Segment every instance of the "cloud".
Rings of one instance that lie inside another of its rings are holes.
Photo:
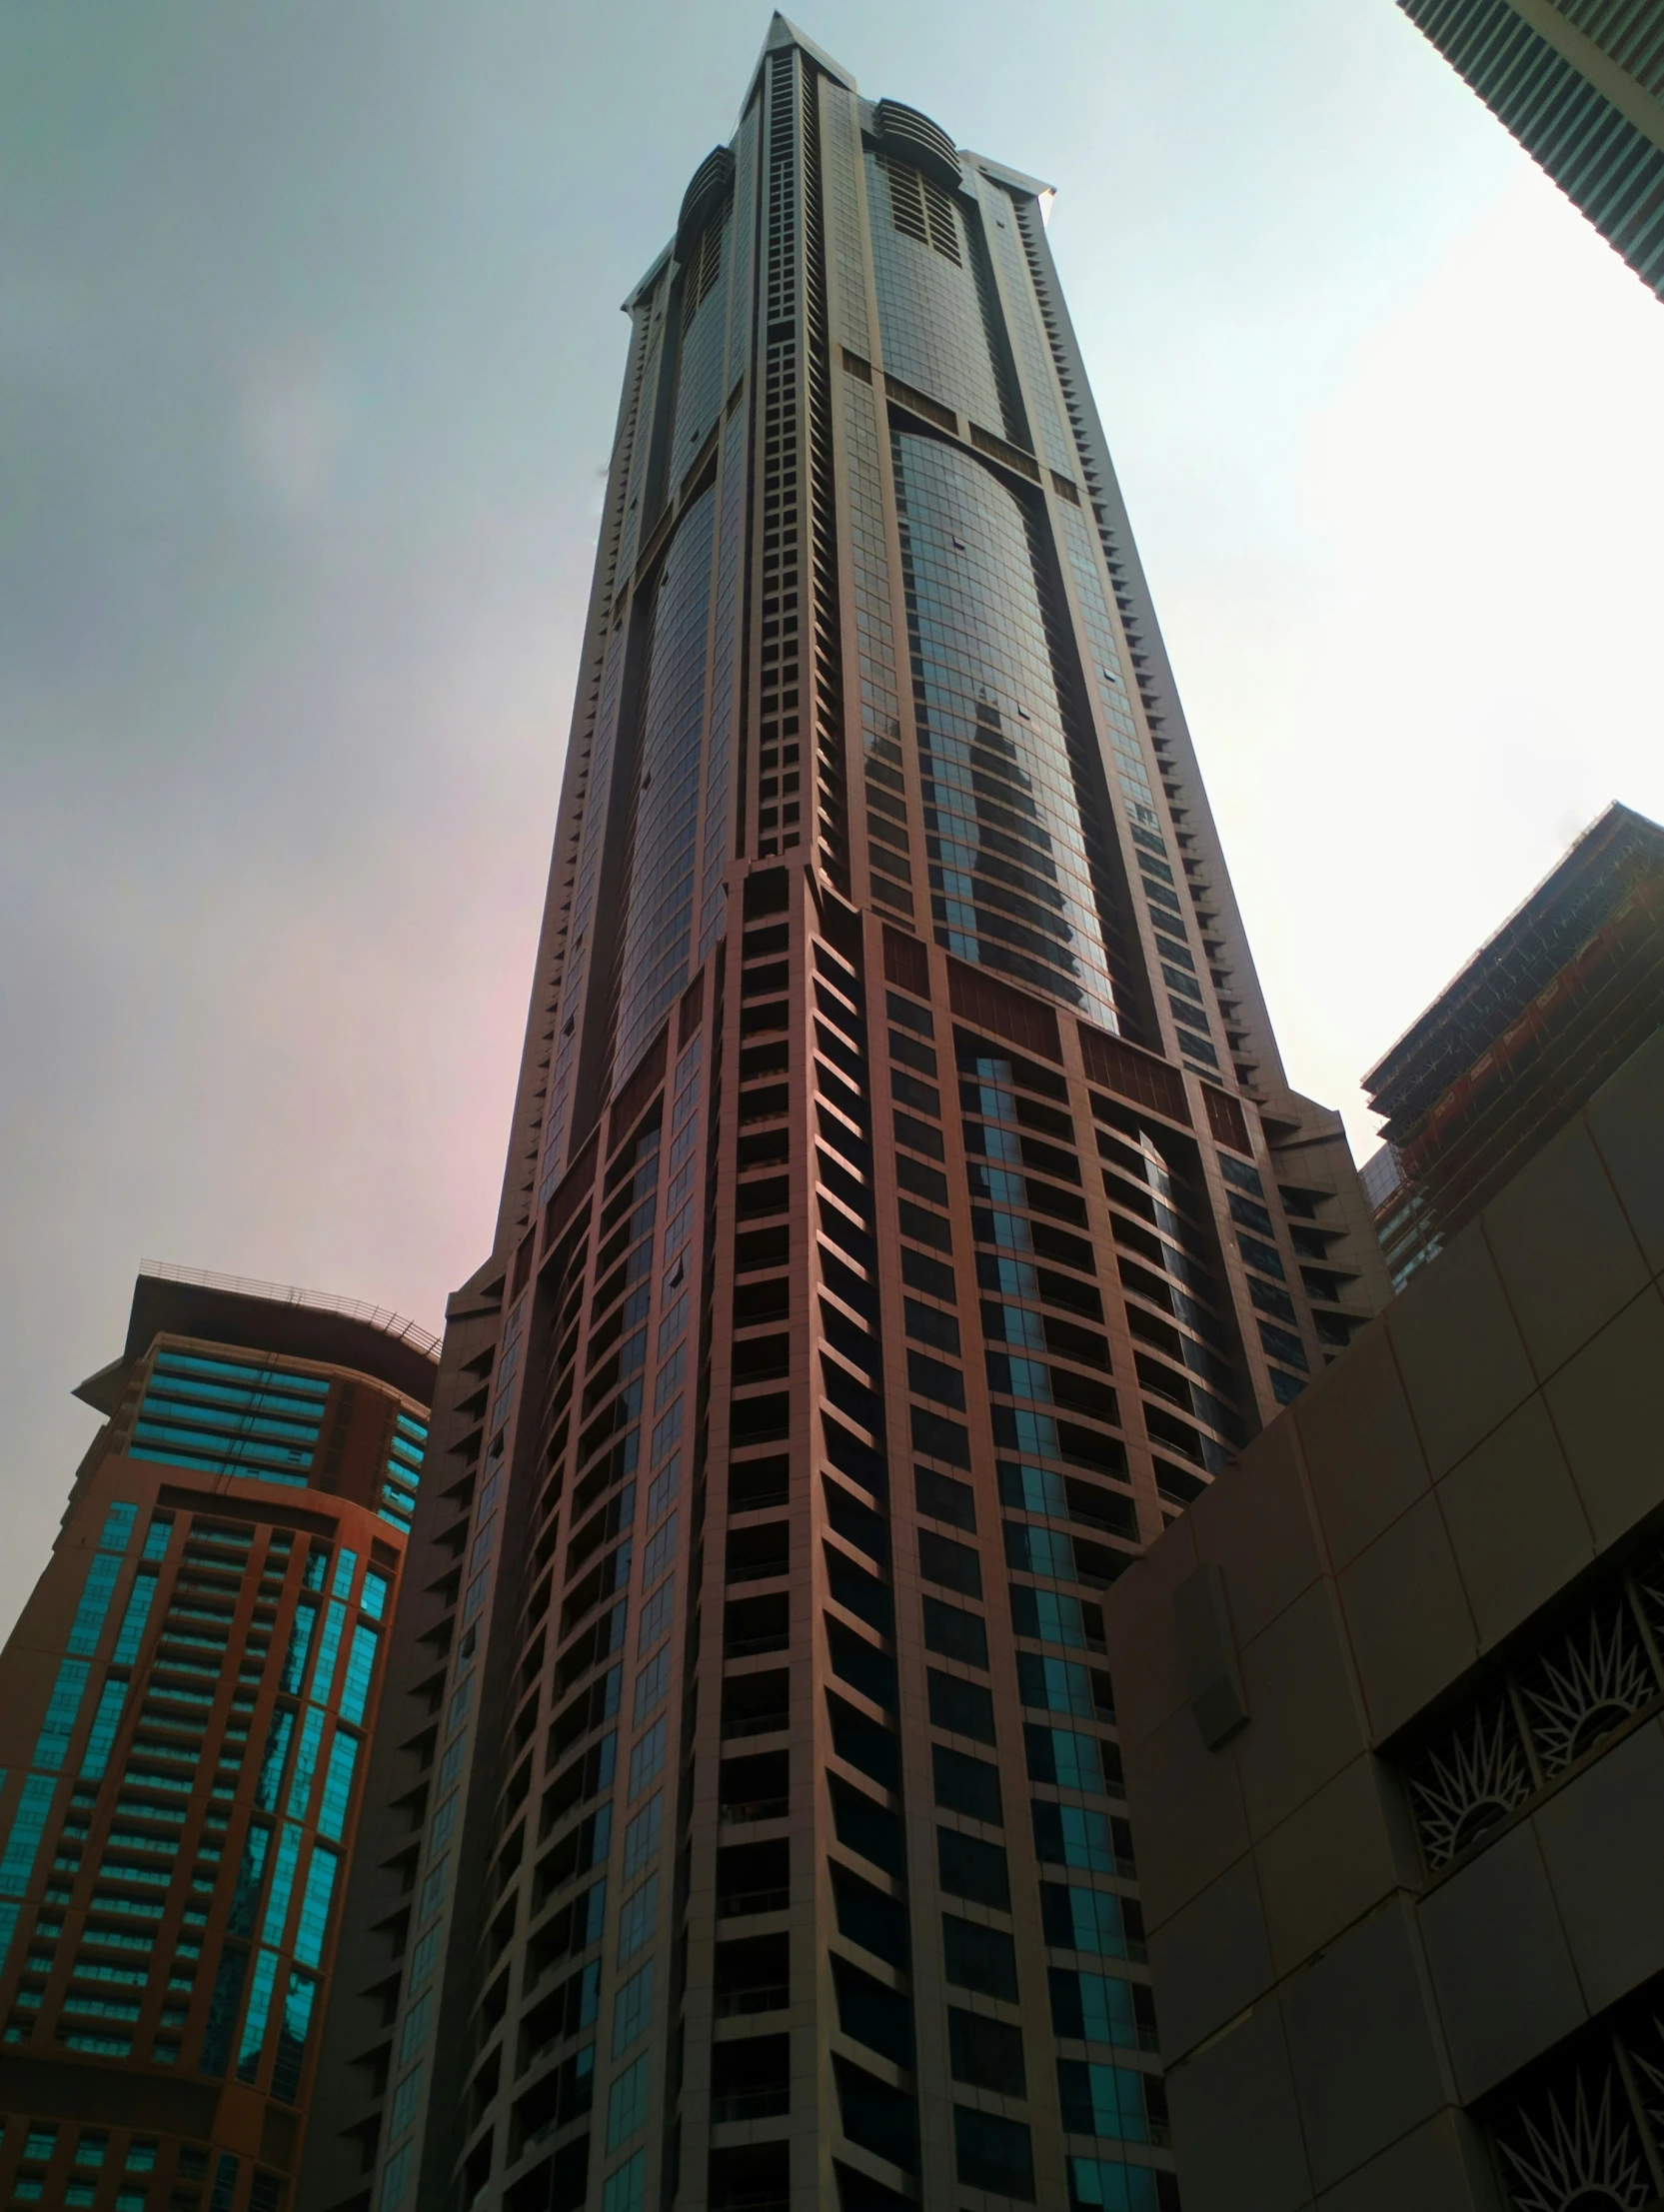
[[[1261,597],[1247,578],[1240,617],[1222,603],[1205,628],[1189,609],[1185,686],[1230,861],[1292,1081],[1345,1108],[1358,1147],[1374,1141],[1356,1082],[1612,798],[1664,814],[1664,711],[1652,673],[1664,564],[1655,518],[1664,504],[1664,454],[1643,433],[1664,382],[1664,321],[1657,304],[1550,184],[1531,170],[1458,238],[1417,294],[1366,337],[1326,405],[1309,417],[1273,592]]]
[[[349,413],[342,375],[329,349],[317,337],[303,337],[251,358],[245,366],[241,381],[239,416],[244,456],[253,483],[278,518],[300,523],[324,511],[334,498],[349,431]]]

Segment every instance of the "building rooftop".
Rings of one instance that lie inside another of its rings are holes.
[[[1393,1124],[1387,1135],[1405,1133],[1556,979],[1571,958],[1601,930],[1637,883],[1664,875],[1664,827],[1615,802],[1578,838],[1567,853],[1362,1081],[1373,1107]]]
[[[353,1369],[428,1407],[432,1402],[441,1336],[390,1310],[328,1293],[186,1268],[169,1262],[142,1260],[135,1283],[125,1345],[120,1356],[81,1383],[73,1394],[109,1414],[119,1402],[129,1367],[147,1354],[158,1335],[169,1334]]]

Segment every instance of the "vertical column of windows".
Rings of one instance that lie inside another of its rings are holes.
[[[248,1830],[225,1928],[227,1939],[260,1937],[253,1952],[228,1939],[222,1951],[197,2065],[206,2072],[235,2071],[237,2078],[290,2103],[298,2096],[341,1863],[338,1845],[345,1833],[359,1748],[355,1730],[364,1720],[380,1639],[373,1621],[385,1611],[388,1577],[361,1569],[357,1553],[314,1541],[306,1551],[277,1687],[281,1696],[306,1696],[302,1706],[279,1705],[272,1713],[252,1794],[256,1814],[282,1811],[282,1821],[270,1828],[257,1818]],[[281,1530],[270,1539],[247,1651],[262,1657],[292,1554],[292,1540]],[[235,1715],[220,1756],[225,1778],[214,1795],[232,1796],[248,1730]],[[262,1911],[259,1902],[268,1864],[272,1874]]]
[[[0,1857],[0,1973],[34,1880],[41,1844],[51,1823],[59,1776],[69,1762],[99,1647],[137,1521],[138,1505],[118,1499],[107,1506],[95,1550],[88,1559],[66,1642],[66,1656],[60,1659],[29,1769],[24,1773]],[[73,1785],[72,1802],[85,1795],[89,1768],[100,1774],[125,1693],[126,1677],[110,1677],[101,1685],[84,1754],[82,1779]],[[71,1812],[52,1867],[49,1887],[60,1889],[63,1875],[79,1868],[79,1841],[87,1829]],[[5,2038],[9,2043],[27,2038],[30,2024],[24,2014],[39,2007],[39,1992],[22,1990]],[[147,1537],[145,1557],[152,1556],[152,1541]]]
[[[846,2141],[909,2173],[918,2171],[919,2115],[910,2079],[915,2062],[911,1976],[912,1942],[902,1769],[893,1564],[872,1161],[880,1136],[872,1097],[867,996],[852,935],[842,953],[815,944],[816,1306],[823,1466],[814,1503],[820,1520],[819,1579],[824,1590],[822,1696],[829,1825],[828,1873],[833,1912],[829,1994],[840,2029],[867,2057],[838,2054],[832,2062],[839,2128]]]
[[[566,881],[564,971],[559,987],[548,1108],[545,1118],[538,1204],[546,1204],[564,1172],[593,945],[594,912],[611,811],[610,799],[629,632],[624,606],[615,607],[617,583],[629,579],[638,548],[652,438],[643,435],[644,415],[651,421],[651,395],[661,359],[666,285],[659,280],[634,305],[637,333],[634,378],[613,462],[609,494],[617,517],[617,549],[603,619],[611,618],[598,677],[593,722],[578,766],[573,795],[572,853]]]
[[[428,1422],[402,1409],[395,1414],[377,1510],[378,1516],[409,1537],[427,1446]]]
[[[876,406],[867,366],[846,355],[841,383],[860,690],[869,894],[876,904],[911,921],[914,913],[911,840],[902,760],[893,625]]]
[[[1214,1074],[1219,1066],[1206,1019],[1198,1013],[1195,961],[1175,957],[1175,950],[1188,953],[1187,911],[1194,914],[1237,1082],[1249,1087],[1256,1073],[1239,1000],[1231,991],[1231,955],[1193,830],[1184,827],[1191,812],[1172,738],[1164,735],[1163,695],[1142,630],[1144,616],[1125,553],[1108,521],[1108,497],[1084,398],[1077,388],[1057,306],[1045,272],[1034,201],[1013,198],[1011,207],[1074,448],[1122,628],[1181,866],[1176,877],[1156,825],[1134,813],[1133,845],[1146,904],[1154,927],[1183,944],[1161,954],[1162,968],[1190,978],[1189,990],[1164,973],[1168,1004],[1183,1049],[1199,1073]],[[1143,806],[1128,745],[1116,680],[1122,672],[1118,659],[1099,660],[1097,689],[1109,720],[1117,774],[1132,808]],[[1070,560],[1079,581],[1083,611],[1094,604],[1098,594],[1086,590],[1082,561],[1071,545]],[[1059,510],[1067,542],[1072,525]]]
[[[837,552],[837,505],[832,436],[831,344],[821,132],[822,78],[806,63],[802,75],[803,186],[802,192],[805,269],[804,325],[809,432],[809,486],[812,514],[814,699],[817,776],[817,838],[820,860],[829,880],[845,899],[850,891],[847,782],[842,710],[842,655]]]
[[[1175,1506],[1188,1503],[1246,1439],[1253,1414],[1251,1394],[1232,1351],[1231,1304],[1214,1255],[1211,1209],[1193,1142],[1094,1091],[1090,1093],[1103,1185],[1110,1202],[1110,1225],[1135,1358],[1144,1425],[1155,1452],[1156,1480],[1162,1499]]]
[[[736,848],[732,764],[740,751],[738,705],[745,685],[739,643],[748,537],[745,498],[753,425],[745,400],[751,366],[757,172],[761,118],[755,106],[742,119],[738,135],[728,321],[727,380],[719,499],[717,605],[714,625],[712,711],[707,753],[697,967],[702,966],[726,925],[723,867]]]
[[[642,1879],[662,1798],[651,1788],[666,1741],[651,1692],[674,1600],[675,1578],[663,1572],[674,1548],[685,1358],[677,1294],[686,1275],[691,1117],[698,1118],[698,1039],[675,1065],[666,1100],[657,1101],[609,1162],[602,1182],[595,1279],[578,1406],[579,1431],[551,1679],[556,1708],[545,1742],[527,1937],[506,2152],[510,2170],[536,2156],[562,2201],[580,2201],[590,2172],[605,1958],[596,1954],[608,1925],[608,1862],[615,1839],[614,1790],[624,1768],[634,1809],[614,1896],[627,1890],[618,1916],[620,1954],[652,1943],[657,1930],[657,1875]],[[576,1224],[563,1278],[553,1289],[551,1388],[544,1410],[552,1467],[546,1502],[564,1490],[566,1438],[580,1371],[576,1354],[587,1281],[587,1222]],[[528,1646],[521,1677],[542,1672],[543,1634],[535,1625],[552,1603],[541,1580],[521,1633]],[[626,1694],[630,1589],[642,1588],[635,1644],[643,1663]],[[530,1740],[539,1704],[535,1688],[514,1725],[513,1743]],[[617,2142],[630,2097],[627,2089],[604,2099]],[[656,1256],[665,1274],[659,1328],[651,1330]],[[498,2062],[488,2055],[475,2081],[496,2083]],[[398,2060],[417,2061],[419,2047],[407,2036]],[[537,1546],[540,1564],[556,1547],[548,1534]],[[512,1841],[498,1856],[501,1870],[519,1853]],[[419,2088],[401,2086],[404,2104],[414,2105]],[[645,1545],[637,1536],[645,1487]],[[449,1753],[436,1786],[446,1793]]]
[[[863,224],[858,184],[861,161],[857,96],[829,78],[821,77],[818,86],[825,131],[825,197],[832,218],[834,257],[838,283],[838,341],[868,359],[872,350],[867,303],[865,265],[861,247]]]
[[[1059,416],[1051,357],[1038,321],[1038,313],[1010,194],[984,177],[977,178],[977,191],[984,229],[1004,292],[1004,323],[1014,336],[1029,423],[1038,431],[1037,450],[1052,469],[1071,477],[1078,462]]]
[[[947,1998],[944,2021],[953,2165],[962,2184],[1032,2199],[1035,2193],[1030,2132],[1022,2113],[1029,2090],[1017,1996],[1005,1787],[1000,1772],[986,1615],[989,1594],[971,1465],[963,1343],[948,1193],[938,1040],[924,957],[915,945],[886,933],[886,1028],[901,1266],[913,1515],[908,1537],[916,1557],[930,1801],[927,1854],[939,1909]]]
[[[713,634],[713,674],[710,736],[706,751],[703,843],[701,863],[699,937],[695,966],[702,966],[726,925],[726,905],[721,877],[733,844],[730,762],[734,751],[739,610],[745,538],[744,505],[749,418],[737,405],[730,405],[725,432],[719,498],[717,606]]]
[[[769,74],[763,406],[762,583],[760,637],[759,745],[755,852],[765,858],[802,843],[801,740],[804,692],[802,619],[812,607],[801,559],[799,493],[805,465],[800,449],[798,185],[797,62],[792,52],[775,56]]]
[[[716,491],[711,487],[683,514],[655,590],[620,944],[615,1080],[627,1076],[666,1011],[688,983],[694,926],[696,842],[704,760]]]
[[[721,1980],[734,1953],[730,1937],[760,1939],[784,1964],[787,1942],[780,1916],[791,1896],[790,1850],[782,1821],[789,1799],[790,1569],[790,1440],[793,1428],[791,1252],[792,1126],[788,1118],[793,1028],[794,879],[773,870],[747,880],[739,954],[740,1082],[728,1370],[726,1516],[716,1577],[723,1614],[717,1702],[719,1823],[716,1847],[718,2015],[726,2012]],[[740,2098],[750,2119],[770,2120],[789,2107],[789,2041],[778,2033],[725,2042],[708,2031],[698,1999],[675,2032],[709,2057],[691,2069],[709,2101],[705,2118],[719,2129],[740,2115]],[[772,1795],[757,1818],[733,1800],[736,1775],[765,1775]],[[751,2154],[771,2176],[784,2169],[784,2145],[769,2128]],[[687,1995],[687,1929],[680,1925],[672,1999]],[[710,2150],[709,2184],[720,2195],[733,2153],[719,2146]],[[685,1776],[681,1825],[692,1817],[692,1796]],[[679,1918],[687,1912],[687,1880],[679,1881]]]
[[[992,1422],[1025,1775],[1045,1941],[1054,1948],[1047,1975],[1073,2199],[1158,2208],[1175,2204],[1149,1991],[1139,1972],[1141,1933],[1110,1683],[1100,1663],[1103,1624],[1094,1598],[1136,1553],[1138,1530],[1121,1442],[1104,1313],[1082,1202],[1083,1171],[1066,1076],[960,1028],[953,1037]],[[955,2159],[960,2179],[1031,2199],[1036,2191],[1030,2136],[1016,2100],[1031,2092],[1033,2000],[1021,2011],[1002,1795],[984,1619],[986,1561],[977,1544],[977,1501],[954,1413],[964,1402],[958,1305],[944,1238],[902,1246],[915,1465],[914,1478],[942,1928]],[[902,989],[887,994],[896,1143],[923,1159],[943,1157],[933,1015]],[[900,981],[920,965],[911,949],[889,941],[890,974]]]
[[[1243,1261],[1260,1342],[1268,1361],[1273,1390],[1278,1404],[1288,1404],[1303,1388],[1309,1372],[1308,1356],[1298,1328],[1299,1313],[1285,1285],[1287,1278],[1262,1180],[1254,1166],[1220,1150],[1216,1160],[1227,1187],[1225,1196],[1238,1250]]]
[[[173,2059],[188,2004],[205,1907],[185,1905],[186,1931],[175,1946],[173,1973],[166,1983],[123,1953],[152,1950],[155,1937],[142,1923],[161,1919],[172,1905],[156,1898],[187,1871],[195,1888],[211,1892],[218,1855],[212,1791],[193,1852],[181,1851],[198,1764],[156,1770],[133,1750],[113,1807],[100,1804],[101,1786],[117,1738],[130,1684],[126,1661],[137,1657],[137,1640],[124,1621],[81,1753],[35,1927],[35,1941],[5,2034],[9,2042],[27,2041],[38,2029],[64,2047],[102,2056],[130,2055],[146,2010],[156,2037],[150,2056]],[[226,1666],[218,1607],[192,1602],[158,1628],[154,1658],[189,1676],[222,1675]],[[65,1966],[67,1980],[47,1988],[60,1963],[55,1947],[77,1894],[82,1907],[80,1946]],[[156,1515],[149,1524],[141,1556],[154,1566],[165,1557],[174,1516]],[[124,1505],[110,1513],[104,1541],[125,1541],[134,1526],[135,1508]],[[64,1711],[52,1731],[60,1764],[68,1763],[77,1716]],[[141,1573],[140,1617],[147,1615],[157,1576]],[[112,1591],[107,1578],[98,1607],[106,1611]],[[96,1855],[88,1856],[89,1839],[102,1830]]]
[[[670,478],[675,489],[722,418],[729,295],[737,236],[736,211],[739,203],[732,194],[710,216],[697,238],[689,242],[689,260],[681,275],[682,330],[678,354],[675,417],[670,456]]]

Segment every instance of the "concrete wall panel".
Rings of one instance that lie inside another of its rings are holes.
[[[1240,1652],[1250,1722],[1234,1741],[1249,1824],[1255,1835],[1266,1833],[1352,1761],[1365,1739],[1365,1718],[1354,1687],[1342,1620],[1331,1586],[1326,1582],[1314,1585]]]
[[[1387,1326],[1431,1473],[1439,1477],[1506,1416],[1532,1390],[1535,1378],[1524,1343],[1478,1223],[1472,1223],[1439,1256],[1438,1265],[1420,1269],[1387,1312]]]
[[[1446,1527],[1434,1498],[1428,1496],[1400,1518],[1359,1557],[1341,1578],[1341,1596],[1357,1674],[1371,1726],[1377,1740],[1409,1719],[1470,1665],[1478,1653],[1477,1633]]]
[[[1644,1285],[1650,1271],[1592,1139],[1579,1121],[1564,1131],[1491,1202],[1484,1215],[1485,1231],[1507,1295],[1539,1374],[1552,1372]]]
[[[1355,1338],[1346,1355],[1310,1385],[1284,1419],[1299,1429],[1311,1490],[1334,1568],[1343,1568],[1428,1489],[1430,1479],[1384,1321],[1379,1318]]]
[[[1396,1838],[1392,1806],[1385,1800],[1376,1762],[1367,1752],[1357,1758],[1256,1846],[1259,1881],[1273,1958],[1279,1973],[1289,1972],[1329,1943],[1346,1927],[1374,1909],[1406,1878],[1411,1846]]]
[[[1251,2015],[1168,2075],[1167,2086],[1186,2212],[1296,2212],[1310,2203],[1310,2183],[1281,2019],[1274,1997],[1254,2006]]]
[[[1450,2093],[1438,2050],[1438,2030],[1419,1963],[1410,1906],[1396,1899],[1371,1918],[1353,1927],[1306,1969],[1288,1979],[1281,1991],[1289,2050],[1314,2185],[1321,2192],[1449,2103]]]
[[[1108,1612],[1108,1656],[1114,1691],[1116,1719],[1124,1746],[1131,1746],[1178,1711],[1188,1712],[1188,1690],[1178,1651],[1171,1592],[1193,1571],[1198,1560],[1187,1515],[1171,1524],[1151,1552],[1145,1554],[1137,1576],[1123,1578],[1116,1588],[1116,1602]]]
[[[1447,1475],[1439,1487],[1439,1499],[1483,1646],[1489,1646],[1525,1619],[1589,1562],[1595,1552],[1590,1526],[1541,1394],[1530,1397]]]
[[[1291,1423],[1281,1419],[1252,1441],[1238,1466],[1218,1479],[1187,1515],[1200,1561],[1216,1563],[1224,1570],[1231,1620],[1239,1649],[1323,1575],[1326,1566],[1313,1525]]]
[[[1661,1876],[1660,1843],[1664,1836],[1664,1733],[1655,1721],[1621,1742],[1550,1798],[1533,1819],[1548,1877],[1589,2011],[1601,2011],[1649,1976],[1664,1970],[1664,1880]]]
[[[1159,2017],[1162,2053],[1169,2061],[1189,2051],[1265,1993],[1274,1978],[1264,1918],[1251,1859],[1243,1858],[1149,1937],[1149,1957],[1158,1988],[1166,1992]]]
[[[1657,1103],[1664,1090],[1664,1031],[1660,1031],[1597,1095],[1587,1111],[1588,1124],[1630,1224],[1653,1270],[1664,1269],[1664,1147],[1660,1143]]]
[[[1472,2123],[1458,2110],[1441,2112],[1317,2199],[1317,2212],[1503,2212],[1490,2161]]]
[[[1423,1942],[1461,2101],[1471,2102],[1581,2025],[1588,2012],[1532,1827],[1525,1823],[1510,1832],[1433,1891],[1419,1906]]]
[[[1545,1385],[1544,1394],[1599,1546],[1615,1541],[1658,1503],[1660,1440],[1664,1435],[1664,1303],[1655,1284],[1621,1311]]]
[[[1137,1833],[1141,1893],[1147,1926],[1155,1929],[1194,1898],[1248,1850],[1250,1838],[1232,1746],[1210,1752],[1187,1703],[1139,1743],[1122,1746],[1129,1793],[1141,1807]]]

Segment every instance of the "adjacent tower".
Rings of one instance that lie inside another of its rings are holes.
[[[1528,152],[1574,202],[1643,281],[1664,297],[1664,11],[1655,0],[1399,0],[1400,6]]]
[[[1098,1593],[1376,1307],[1385,1279],[1338,1119],[1287,1090],[1045,235],[1048,187],[970,154],[909,106],[862,100],[849,76],[777,16],[734,134],[693,176],[670,243],[628,301],[632,334],[502,1207],[491,1256],[450,1303],[434,1430],[303,2184],[309,2208],[595,2208],[1075,2204],[1154,2212],[1175,2202],[1138,1886],[1161,1875],[1125,1822]]]
[[[58,1544],[0,1657],[0,2190],[7,2203],[131,2212],[291,2212],[324,2006],[384,1668],[380,1665],[424,1457],[437,1340],[396,1316],[362,1305],[177,1270],[147,1268],[137,1280],[124,1352],[76,1392],[107,1417],[75,1479]]]

